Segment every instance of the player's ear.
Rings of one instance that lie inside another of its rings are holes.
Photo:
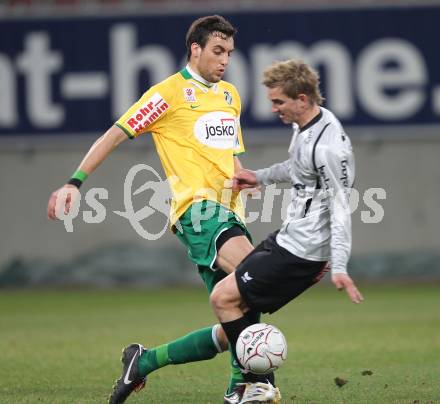
[[[191,44],[191,54],[192,56],[197,58],[200,57],[201,50],[201,46],[197,43],[195,42]]]
[[[300,93],[297,98],[298,99],[302,102],[305,103],[309,102],[308,101],[308,96],[306,94]]]
[[[305,94],[302,93],[298,95],[297,99],[300,100],[303,105],[309,104],[310,102],[309,97]]]

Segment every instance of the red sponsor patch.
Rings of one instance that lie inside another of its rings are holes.
[[[137,133],[142,131],[149,126],[163,115],[169,107],[168,103],[167,103],[159,93],[156,93],[139,108],[126,120],[126,124]]]

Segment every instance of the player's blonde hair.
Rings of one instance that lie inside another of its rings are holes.
[[[269,88],[281,87],[284,94],[293,99],[297,99],[300,94],[306,94],[311,104],[316,104],[321,105],[324,99],[320,93],[319,84],[319,74],[302,60],[296,59],[289,59],[291,60],[276,62],[263,72],[263,84]]]

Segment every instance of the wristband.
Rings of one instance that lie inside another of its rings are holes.
[[[79,189],[83,182],[87,179],[88,175],[88,174],[80,170],[76,170],[78,171],[75,171],[68,183],[69,184],[73,185]]]

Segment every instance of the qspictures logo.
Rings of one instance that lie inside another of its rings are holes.
[[[159,239],[165,232],[169,226],[170,202],[171,198],[170,183],[177,180],[173,177],[163,181],[156,169],[144,164],[137,164],[130,169],[124,181],[124,210],[116,210],[112,213],[127,219],[131,226],[140,237],[150,241]],[[63,221],[67,232],[73,232],[73,222],[80,214],[80,207],[83,197],[77,188],[69,188],[58,195],[55,209],[57,218]],[[93,210],[82,210],[82,218],[85,223],[92,224],[102,223],[107,217],[107,210],[101,201],[109,199],[109,191],[104,188],[90,188],[84,196],[85,204]],[[157,214],[162,216],[161,222],[163,226],[155,227],[155,232],[148,226],[148,219]],[[145,201],[139,209],[139,203],[133,202],[137,197]],[[141,177],[145,181],[142,186],[134,186],[138,182]],[[66,212],[65,205],[70,199],[70,207]],[[181,230],[180,223],[175,223],[176,229]],[[146,198],[149,193],[149,199]]]
[[[140,237],[150,241],[159,239],[169,227],[171,207],[171,189],[180,179],[174,176],[163,180],[155,169],[145,164],[139,164],[132,167],[128,172],[124,182],[124,193],[123,197],[124,209],[112,211],[115,215],[125,218]],[[109,199],[109,191],[104,188],[90,188],[83,197],[77,188],[68,188],[58,195],[55,209],[57,218],[63,221],[66,232],[74,232],[74,220],[82,217],[83,222],[90,224],[102,223],[107,217],[107,210],[102,201]],[[269,223],[280,217],[284,221],[288,215],[292,219],[292,214],[287,207],[291,206],[292,192],[304,192],[303,184],[297,184],[291,189],[278,189],[274,183],[259,190],[244,190],[240,192],[246,213],[245,220],[247,224],[256,222]],[[311,197],[315,202],[315,209],[311,206],[308,215],[319,214],[320,210],[320,203],[330,197],[349,199],[346,203],[341,204],[341,210],[349,209],[351,214],[359,211],[362,222],[368,224],[380,223],[384,216],[384,207],[377,201],[386,199],[386,191],[381,188],[368,188],[361,194],[356,188],[351,188],[348,197],[345,192],[334,194],[328,190],[319,190]],[[194,194],[194,202],[191,214],[191,218],[194,230],[199,231],[201,222],[211,219],[215,213],[216,209],[204,209],[197,195],[218,194],[217,190],[204,188]],[[232,199],[231,180],[226,180],[222,192],[221,204],[228,210]],[[249,199],[262,201],[257,211],[245,208]],[[161,226],[152,228],[149,219],[159,214]],[[228,214],[217,216],[220,222],[228,220]],[[281,200],[281,211],[275,210],[275,204]],[[183,230],[178,220],[174,225],[178,231]],[[83,201],[88,206],[80,212],[80,206]],[[304,209],[299,209],[301,215]],[[136,185],[143,182],[142,186]],[[68,204],[70,209],[65,209]]]

